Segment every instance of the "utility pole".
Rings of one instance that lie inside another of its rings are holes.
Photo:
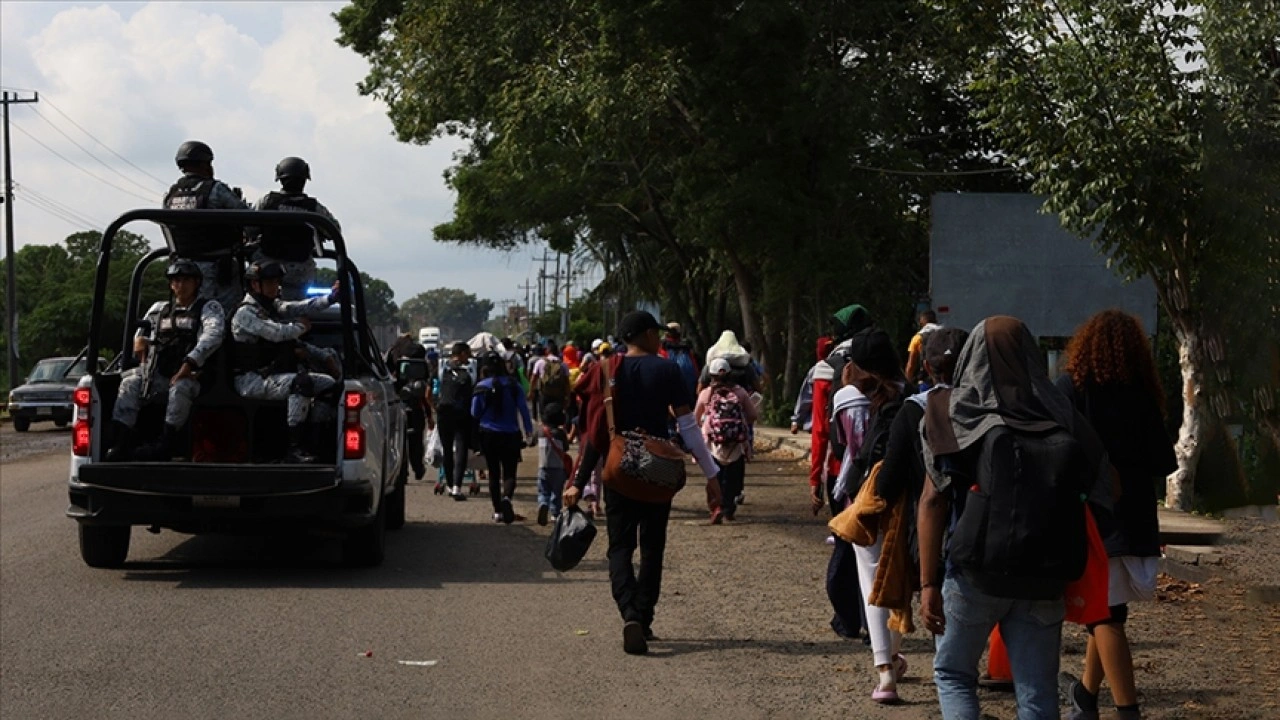
[[[3,202],[5,207],[5,257],[7,258],[6,307],[7,314],[6,325],[9,334],[8,343],[8,380],[10,389],[18,386],[18,344],[16,296],[16,264],[14,256],[13,203],[13,186],[11,160],[9,114],[9,104],[37,103],[39,99],[36,92],[32,98],[26,99],[19,98],[17,93],[3,92],[3,127],[4,131],[3,144],[5,182]]]
[[[546,293],[547,265],[552,258],[544,251],[542,257],[533,257],[534,262],[542,262],[542,267],[539,273],[539,290],[538,315],[540,316],[546,311]]]
[[[530,291],[535,287],[530,280],[527,279],[525,284],[519,286],[517,287],[525,292],[524,316],[525,322],[525,330],[529,330],[529,317],[532,313],[531,302],[531,295]]]

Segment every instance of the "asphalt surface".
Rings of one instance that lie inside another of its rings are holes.
[[[743,507],[737,526],[707,527],[698,489],[682,493],[672,517],[666,579],[655,630],[661,638],[647,658],[623,655],[620,623],[608,591],[603,533],[582,565],[568,574],[555,573],[541,556],[548,530],[529,521],[508,527],[492,524],[487,498],[458,503],[432,494],[430,484],[410,484],[407,527],[389,535],[386,564],[377,569],[351,570],[338,567],[335,538],[191,536],[134,528],[128,566],[116,571],[89,569],[79,559],[74,522],[65,517],[67,455],[43,448],[53,438],[68,441],[66,431],[41,430],[19,435],[5,426],[0,441],[16,459],[0,464],[0,716],[7,718],[129,718],[688,717],[842,717],[868,703],[870,672],[854,696],[843,691],[851,677],[828,674],[864,651],[826,630],[827,609],[820,580],[825,555],[820,521],[797,524],[767,504]],[[798,487],[794,469],[755,464],[749,492],[794,500]],[[533,518],[533,482],[522,478],[516,509]],[[775,563],[803,545],[807,561]],[[916,712],[883,717],[931,717],[926,702]],[[933,690],[927,683],[911,690],[927,699]],[[533,463],[525,461],[522,476],[532,475]]]
[[[621,622],[609,596],[603,532],[580,567],[564,575],[552,570],[541,555],[549,529],[530,522],[495,526],[486,497],[460,503],[432,494],[430,483],[409,485],[407,527],[388,536],[387,562],[377,569],[351,570],[338,566],[339,543],[335,538],[154,535],[135,527],[128,565],[122,570],[90,570],[79,559],[74,522],[65,517],[68,431],[40,428],[20,435],[2,426],[0,472],[0,718],[451,718],[699,718],[801,718],[922,720],[939,716],[931,677],[931,640],[918,630],[903,643],[912,668],[898,690],[906,705],[881,708],[868,698],[875,682],[868,647],[834,637],[822,580],[830,551],[823,543],[826,519],[808,515],[803,466],[774,454],[749,465],[747,499],[735,523],[709,527],[697,482],[679,496],[671,520],[664,584],[650,656],[632,658],[621,651]],[[1160,602],[1142,604],[1129,623],[1144,706],[1149,718],[1275,718],[1280,659],[1274,641],[1280,610],[1244,604],[1245,589],[1217,582],[1168,590]],[[984,718],[1012,720],[1015,713],[1010,696],[982,692]],[[1063,669],[1077,671],[1085,633],[1064,628]],[[516,511],[534,517],[531,455],[525,457]],[[1220,679],[1243,673],[1252,679],[1223,686]]]

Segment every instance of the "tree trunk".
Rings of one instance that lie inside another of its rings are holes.
[[[1203,342],[1199,331],[1186,319],[1174,318],[1175,332],[1178,341],[1181,372],[1183,384],[1183,417],[1177,442],[1174,447],[1178,468],[1166,478],[1166,507],[1187,512],[1192,509],[1195,476],[1206,433],[1208,407],[1203,391]]]
[[[767,356],[768,343],[762,332],[754,311],[752,279],[746,265],[733,253],[728,251],[727,256],[731,265],[745,337],[752,345],[757,357]]]
[[[788,300],[788,308],[785,367],[783,378],[784,397],[793,398],[797,396],[799,388],[798,366],[799,362],[799,339],[800,334],[799,329],[800,319],[799,302],[795,294],[791,294]]]

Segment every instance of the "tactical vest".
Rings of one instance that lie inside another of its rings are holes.
[[[167,226],[177,254],[181,257],[194,260],[211,260],[227,255],[241,241],[242,229],[236,226],[209,225],[205,226],[187,225]],[[217,180],[184,174],[170,189],[164,200],[164,208],[182,210],[209,209],[209,197]]]
[[[202,326],[201,318],[207,299],[200,299],[190,307],[182,309],[175,308],[177,302],[170,302],[168,308],[162,312],[157,322],[155,333],[156,370],[163,377],[172,377],[181,367],[185,358],[196,346]]]
[[[259,338],[249,342],[235,340],[233,336],[233,362],[237,373],[254,372],[264,376],[275,374],[297,372],[298,360],[294,352],[299,345],[298,340],[287,340],[274,342]],[[260,303],[246,299],[237,309],[249,306],[262,307]],[[277,320],[273,308],[266,308],[269,319]]]
[[[304,261],[312,257],[314,248],[314,232],[310,226],[261,227],[260,246],[265,256],[277,260],[297,262]],[[315,212],[318,206],[317,200],[302,193],[290,194],[270,192],[263,201],[259,209],[264,210],[300,211]]]

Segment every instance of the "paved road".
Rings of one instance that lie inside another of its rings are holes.
[[[505,527],[491,524],[487,501],[457,503],[431,494],[429,485],[409,486],[409,525],[390,537],[386,565],[359,572],[336,567],[337,542],[326,538],[243,538],[150,533],[135,527],[129,565],[118,571],[90,570],[79,561],[73,522],[64,517],[66,458],[61,452],[23,458],[0,466],[0,714],[5,718],[254,718],[719,717],[928,718],[937,714],[928,680],[905,685],[902,693],[917,704],[892,710],[872,707],[869,652],[836,637],[824,626],[830,614],[820,582],[827,554],[820,521],[795,513],[801,491],[794,464],[753,463],[747,504],[735,526],[705,526],[695,490],[683,493],[673,516],[665,590],[654,629],[662,639],[648,658],[625,657],[620,648],[620,623],[609,597],[601,541],[580,568],[564,576],[552,571],[540,556],[547,529],[528,523]],[[907,645],[917,669],[927,667],[926,641],[917,635]],[[531,482],[516,497],[521,511],[529,511]],[[432,668],[400,665],[399,660],[439,662]]]

